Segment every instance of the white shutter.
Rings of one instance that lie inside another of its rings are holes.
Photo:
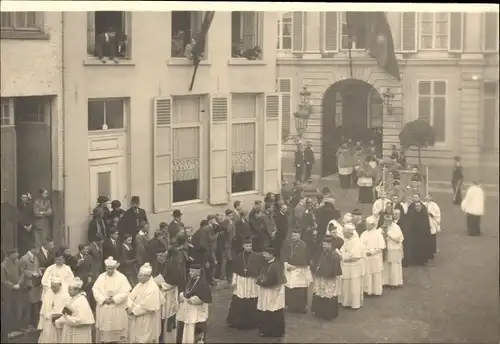
[[[449,12],[448,31],[448,41],[449,39],[448,46],[449,52],[454,53],[463,53],[464,29],[464,12]]]
[[[291,132],[292,110],[292,78],[278,78],[278,91],[281,95],[282,99],[281,107],[282,115],[282,137],[286,133],[288,137]]]
[[[281,156],[280,152],[281,148],[281,95],[278,93],[265,94],[263,131],[264,135],[264,145],[263,149],[264,171],[262,191],[264,193],[270,192],[277,193],[280,191],[281,187],[280,183],[281,177]]]
[[[172,130],[171,125],[173,114],[172,97],[159,97],[154,99],[154,122],[153,135],[153,176],[154,186],[153,194],[154,196],[153,203],[154,213],[160,213],[170,210],[172,203]]]
[[[498,12],[488,12],[483,14],[483,52],[499,52],[499,21]]]
[[[210,99],[210,168],[210,186],[209,190],[210,194],[210,204],[228,204],[231,188],[230,174],[231,168],[231,154],[230,150],[231,138],[230,131],[231,129],[229,117],[230,111],[229,112],[230,101],[228,95],[213,95]]]
[[[321,17],[322,35],[323,35],[322,46],[322,51],[326,53],[334,53],[339,51],[339,12],[324,12]]]
[[[304,52],[305,44],[304,23],[305,25],[305,12],[293,12],[292,15],[292,53],[300,54]]]
[[[432,85],[432,81],[418,81],[418,119],[423,120],[431,124],[431,111]]]
[[[95,27],[95,12],[91,11],[92,12],[87,12],[87,53],[93,55],[95,54],[95,40],[96,36]]]
[[[418,20],[418,16],[416,12],[403,12],[401,16],[401,52],[406,53],[413,53],[417,52],[417,42],[418,32],[417,28]]]

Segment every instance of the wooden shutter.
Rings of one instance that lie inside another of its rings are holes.
[[[292,53],[296,53],[300,54],[303,53],[305,44],[304,24],[305,22],[305,12],[293,12],[292,15]]]
[[[172,100],[171,97],[160,97],[154,99],[154,117],[153,140],[153,174],[154,186],[153,194],[154,196],[153,203],[154,213],[160,213],[170,210],[172,203],[172,130],[171,125],[173,114]]]
[[[215,95],[210,98],[210,159],[209,163],[210,173],[209,199],[211,204],[228,204],[231,187],[230,175],[231,167],[231,157],[230,146],[231,142],[230,131],[231,129],[229,117],[229,106],[230,104],[229,97],[225,95]]]
[[[280,182],[281,178],[281,119],[281,95],[278,93],[265,94],[264,111],[264,121],[263,126],[264,144],[263,151],[264,171],[262,192],[265,193],[269,192],[278,193],[281,188]]]
[[[403,12],[401,18],[401,51],[404,53],[413,53],[417,52],[417,17],[418,17],[416,12]]]
[[[445,81],[434,81],[433,86],[433,93],[432,116],[432,122],[431,124],[435,132],[435,138],[436,142],[446,142],[446,116],[447,86]]]
[[[87,53],[92,55],[95,54],[95,40],[96,36],[95,27],[95,12],[87,12]]]
[[[498,52],[499,46],[499,23],[498,12],[488,12],[483,14],[483,48],[484,52]]]
[[[448,46],[449,52],[456,53],[463,53],[464,29],[464,12],[449,12],[448,31],[449,32],[448,39],[449,39]]]
[[[497,132],[498,134],[498,120],[499,122],[498,113],[498,82],[485,81],[483,85],[483,103],[482,126],[482,146],[485,148],[493,148],[498,147]]]
[[[278,78],[278,91],[281,95],[282,99],[282,131],[285,132],[289,135],[291,131],[292,109],[292,78]]]
[[[424,120],[431,124],[431,107],[432,89],[432,85],[430,81],[418,81],[418,119]]]
[[[321,21],[323,40],[322,44],[323,52],[328,53],[333,53],[339,51],[339,12],[324,12],[322,14]]]

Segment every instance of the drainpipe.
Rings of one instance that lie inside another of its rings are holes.
[[[61,11],[61,48],[62,54],[61,63],[62,73],[61,71],[62,101],[62,114],[61,119],[63,128],[61,137],[63,145],[62,153],[63,173],[63,191],[62,189],[63,205],[62,217],[63,223],[63,238],[65,244],[69,245],[69,229],[66,224],[66,214],[68,203],[66,195],[67,191],[67,157],[68,155],[66,141],[67,126],[68,126],[65,114],[66,107],[65,102],[66,95],[65,80],[66,76],[65,65],[65,11]]]

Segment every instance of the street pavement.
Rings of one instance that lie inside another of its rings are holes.
[[[499,317],[498,234],[498,199],[488,198],[482,224],[482,237],[467,237],[464,216],[458,206],[451,205],[451,194],[435,194],[434,198],[442,210],[442,232],[438,234],[438,253],[436,259],[424,267],[410,267],[404,269],[404,288],[395,290],[384,290],[383,296],[365,298],[364,305],[360,310],[349,310],[341,308],[338,318],[330,322],[319,320],[308,314],[302,315],[286,314],[286,336],[278,342],[289,343],[434,343],[440,342],[457,343],[499,343]],[[242,332],[228,328],[225,322],[231,294],[230,289],[218,287],[214,292],[213,303],[210,307],[209,332],[206,342],[219,343],[275,343],[279,341],[259,337],[258,331]],[[367,215],[372,206],[356,204],[357,192],[353,189],[344,195],[334,191],[337,201],[337,207],[344,213],[358,206]],[[36,334],[15,339],[17,343],[35,342]],[[328,181],[321,181],[319,187],[331,186]]]

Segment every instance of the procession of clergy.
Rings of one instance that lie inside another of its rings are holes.
[[[422,202],[417,194],[405,202],[390,199],[384,193],[373,205],[373,213],[363,221],[359,209],[344,215],[341,220],[329,190],[325,188],[317,201],[300,195],[302,191],[296,190],[301,204],[305,206],[303,214],[291,219],[291,233],[272,232],[267,238],[256,235],[232,238],[235,251],[232,261],[232,278],[227,278],[234,289],[226,322],[230,327],[242,330],[258,329],[263,337],[282,337],[285,333],[285,312],[307,313],[308,288],[312,285],[313,298],[310,310],[318,318],[332,320],[338,316],[338,304],[346,308],[361,309],[364,296],[381,296],[384,287],[399,288],[403,286],[403,265],[424,265],[435,254],[435,233],[440,230],[440,209],[430,198]],[[206,340],[209,305],[212,301],[210,284],[205,277],[206,260],[191,257],[185,279],[176,259],[164,259],[153,267],[148,263],[143,264],[138,271],[137,284],[132,288],[128,278],[117,269],[120,264],[112,256],[104,260],[105,270],[97,279],[90,290],[96,303],[95,315],[83,288],[84,282],[73,274],[69,266],[65,265],[63,255],[57,254],[53,265],[44,272],[41,283],[43,290],[39,327],[41,331],[39,343],[93,343],[93,327],[96,331],[95,341],[99,343],[201,343]],[[287,202],[278,196],[270,200],[268,195],[265,200],[266,208],[277,207],[276,213],[288,221]],[[257,200],[248,217],[253,217],[263,202]],[[244,224],[246,212],[242,211],[238,220]]]

